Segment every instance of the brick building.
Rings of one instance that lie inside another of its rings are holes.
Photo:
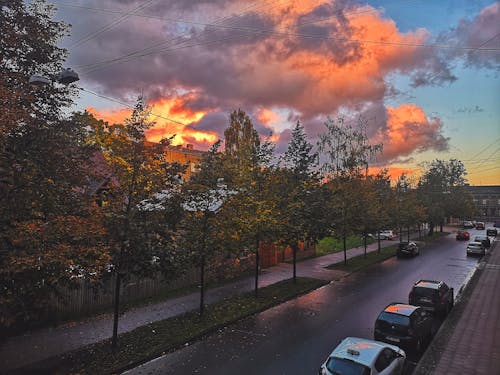
[[[495,185],[493,186],[468,186],[467,189],[471,194],[476,207],[476,215],[472,219],[479,221],[492,222],[500,220],[500,185]]]

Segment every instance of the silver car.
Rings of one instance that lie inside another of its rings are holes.
[[[472,241],[467,246],[467,255],[485,255],[485,248],[482,242]]]
[[[398,375],[402,374],[406,356],[405,352],[397,346],[377,341],[367,339],[352,337],[347,337],[336,347],[323,364],[319,371],[319,375],[344,375],[348,374],[363,375]]]

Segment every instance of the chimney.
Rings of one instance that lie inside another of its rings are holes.
[[[193,150],[193,144],[186,144],[186,149],[191,150]]]

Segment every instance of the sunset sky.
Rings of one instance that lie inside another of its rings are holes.
[[[286,150],[292,128],[298,120],[303,124],[311,142],[315,143],[327,117],[344,116],[347,121],[365,120],[371,141],[384,144],[384,151],[375,163],[379,167],[389,167],[395,176],[402,171],[418,172],[419,165],[427,160],[458,158],[467,166],[469,183],[477,185],[500,184],[500,2],[477,0],[390,0],[383,1],[261,0],[58,0],[56,18],[72,25],[71,35],[61,42],[69,51],[67,65],[79,73],[82,93],[75,109],[87,109],[99,117],[111,121],[122,121],[130,112],[124,104],[133,105],[138,95],[143,94],[152,106],[156,126],[147,136],[154,141],[175,134],[174,144],[193,143],[195,148],[205,150],[218,139],[223,137],[230,111],[240,108],[250,115],[258,132],[263,136],[271,134],[279,152]]]

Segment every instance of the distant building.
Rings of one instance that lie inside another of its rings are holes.
[[[188,166],[185,173],[182,177],[187,180],[191,177],[191,175],[197,171],[202,157],[206,152],[194,149],[192,144],[186,144],[184,148],[182,145],[172,146],[166,146],[165,151],[166,161],[171,162],[177,162],[183,165],[187,164]]]
[[[473,196],[473,200],[476,207],[476,216],[471,219],[479,221],[492,222],[500,219],[500,185],[496,185],[494,186],[468,186],[467,191]]]

